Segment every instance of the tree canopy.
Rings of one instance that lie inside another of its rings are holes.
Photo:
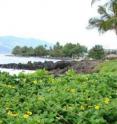
[[[100,45],[95,45],[94,47],[89,50],[89,54],[88,54],[90,58],[97,59],[103,59],[105,57],[105,53],[103,47]]]
[[[34,48],[30,47],[23,46],[25,47],[16,46],[12,51],[12,52],[14,55],[27,56],[44,56],[59,57],[75,57],[73,56],[79,57],[86,53],[87,52],[87,48],[86,47],[81,45],[77,43],[77,44],[68,43],[63,46],[59,44],[61,43],[57,42],[54,46],[48,49],[48,48],[45,47],[47,46],[38,46]]]
[[[102,5],[98,6],[98,10],[97,11],[99,15],[99,17],[94,17],[89,20],[89,26],[87,27],[92,28],[97,28],[99,32],[103,33],[110,30],[114,30],[116,33],[117,36],[117,0],[111,0]],[[94,2],[93,0],[92,2]]]

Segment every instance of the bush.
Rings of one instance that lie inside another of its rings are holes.
[[[0,73],[0,123],[3,124],[113,124],[117,123],[117,114],[116,110],[117,100],[117,95],[116,91],[117,85],[117,76],[112,75],[108,74],[91,74],[85,75],[81,74],[81,75],[76,74],[73,70],[69,70],[66,74],[59,77],[53,77],[53,75],[49,75],[45,70],[41,70],[36,73],[27,75],[21,74],[18,76],[15,75],[11,76],[7,73]]]
[[[105,57],[105,53],[103,47],[100,45],[95,45],[91,50],[90,48],[89,52],[88,56],[94,59],[103,59]]]

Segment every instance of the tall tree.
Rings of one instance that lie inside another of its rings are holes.
[[[94,47],[89,50],[88,56],[94,59],[103,59],[105,57],[105,53],[103,47],[100,45],[95,45]]]
[[[54,46],[53,48],[50,48],[50,56],[55,57],[63,57],[63,50],[62,52],[63,46],[62,47],[58,41]]]
[[[98,7],[98,12],[100,16],[101,17],[97,18],[95,17],[90,19],[89,22],[89,28],[98,28],[98,31],[102,33],[103,33],[110,30],[114,30],[116,33],[117,36],[117,0],[112,0],[107,3],[103,5]]]
[[[36,56],[46,56],[47,55],[47,51],[45,47],[41,45],[42,46],[37,46],[34,50],[35,57]]]
[[[12,53],[12,54],[17,55],[21,55],[21,47],[19,46],[17,46],[13,48]]]

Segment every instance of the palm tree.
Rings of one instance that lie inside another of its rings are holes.
[[[104,6],[99,6],[98,8],[98,12],[100,16],[99,18],[95,18],[95,17],[90,19],[89,22],[89,26],[87,27],[92,28],[98,28],[98,31],[102,33],[103,33],[109,30],[114,30],[116,33],[117,36],[117,0],[111,0],[111,2],[109,2],[103,5]]]
[[[92,0],[91,3],[92,6],[96,1],[100,1],[98,0]]]
[[[101,0],[92,0],[91,3],[92,6],[95,2],[99,1],[103,1]],[[109,0],[106,1],[109,2]],[[110,1],[111,1],[112,0],[110,0]]]

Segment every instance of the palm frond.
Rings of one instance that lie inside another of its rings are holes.
[[[97,28],[100,33],[103,33],[109,30],[113,30],[112,29],[116,30],[117,28],[117,17],[111,17],[110,19],[104,20],[96,18],[91,18],[89,21],[89,29],[96,28]]]
[[[98,8],[98,12],[101,16],[102,19],[106,18],[110,18],[111,16],[108,12],[106,8],[103,6],[99,6]]]
[[[114,14],[117,16],[117,0],[113,0],[115,1],[111,2],[110,7]]]
[[[107,31],[112,29],[111,23],[107,20],[108,21],[103,21],[105,20],[101,21],[98,23],[97,29],[98,27],[98,32],[101,33],[103,33]]]
[[[92,0],[91,3],[92,6],[96,1],[101,1],[99,0]]]
[[[103,21],[97,18],[92,18],[89,20],[89,24],[88,28],[90,29],[94,28],[98,28],[100,23]]]
[[[92,18],[89,20],[89,24],[88,29],[97,28],[99,32],[103,33],[109,30],[115,30],[117,35],[117,0],[107,0],[107,2],[101,6],[98,6],[98,12],[100,16],[98,17],[100,18]],[[92,0],[92,4],[93,3],[97,1],[101,1],[99,0]]]

